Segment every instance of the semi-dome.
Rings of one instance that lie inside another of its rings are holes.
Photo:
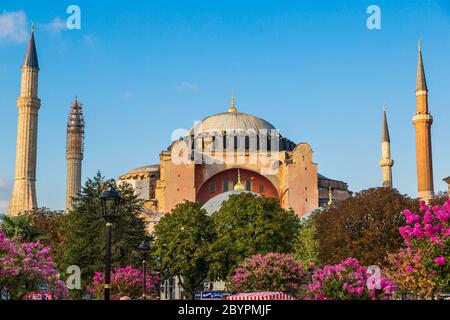
[[[148,165],[146,166],[140,167],[132,170],[124,174],[119,177],[119,180],[122,180],[135,179],[148,177],[152,175],[159,175],[160,169],[160,165]]]
[[[233,191],[229,191],[221,193],[214,197],[208,200],[201,208],[206,210],[207,214],[211,215],[215,212],[219,211],[223,204],[225,202],[233,195],[244,193],[249,193],[253,194],[257,196],[261,196],[259,194],[252,192],[244,190],[231,190]]]

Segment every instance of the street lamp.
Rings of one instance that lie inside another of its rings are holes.
[[[145,300],[146,298],[146,270],[146,262],[149,249],[150,251],[150,247],[148,241],[149,240],[143,240],[139,246],[138,248],[142,253],[143,258],[142,262],[143,276],[143,292],[142,299]]]
[[[112,221],[119,216],[119,206],[121,198],[117,191],[112,187],[109,188],[99,196],[102,204],[102,215],[106,222],[106,232],[105,263],[104,286],[104,300],[110,300],[110,295],[111,287],[110,283],[111,267],[111,250],[112,228]]]
[[[161,296],[164,291],[164,285],[163,276],[164,278],[162,267],[162,260],[161,255],[158,255],[158,257],[156,257],[155,261],[157,269],[156,274],[158,277],[159,278],[157,292],[156,292],[158,296],[157,297],[158,300],[161,300]]]

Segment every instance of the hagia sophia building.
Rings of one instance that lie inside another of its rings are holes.
[[[309,144],[303,142],[297,144],[282,136],[271,123],[254,115],[240,112],[236,108],[233,97],[231,106],[227,112],[215,114],[205,118],[188,131],[185,136],[174,142],[165,150],[160,153],[160,163],[135,169],[119,177],[119,181],[131,184],[142,199],[146,200],[147,213],[157,218],[159,214],[169,212],[179,203],[187,200],[201,204],[213,203],[215,199],[223,200],[223,193],[231,193],[242,184],[242,190],[279,200],[282,208],[293,210],[299,217],[330,202],[329,191],[331,187],[333,201],[342,201],[352,195],[345,182],[326,178],[318,173],[318,166],[313,160],[313,150]]]
[[[117,183],[130,183],[141,199],[145,200],[143,214],[150,222],[157,223],[162,215],[168,213],[178,204],[186,200],[199,203],[211,214],[233,193],[251,192],[257,195],[276,199],[282,208],[292,209],[300,218],[318,208],[344,200],[352,196],[347,183],[319,175],[318,164],[314,162],[313,148],[306,142],[294,142],[285,137],[269,122],[256,116],[238,111],[233,98],[229,109],[205,118],[176,140],[165,150],[161,151],[159,164],[149,165],[132,170],[120,176]],[[23,62],[20,95],[17,101],[18,113],[18,127],[14,187],[8,210],[9,215],[18,215],[38,208],[36,193],[36,182],[38,118],[41,102],[38,96],[39,66],[33,27]],[[431,138],[431,126],[433,121],[428,104],[428,91],[421,49],[419,43],[416,95],[416,111],[413,117],[416,134],[417,189],[419,198],[427,201],[434,196]],[[81,188],[82,163],[84,154],[84,128],[85,124],[82,105],[76,99],[70,109],[67,127],[66,164],[66,209],[70,209]],[[382,125],[381,154],[381,186],[393,188],[392,173],[391,144],[385,111]],[[450,187],[450,177],[444,179]]]

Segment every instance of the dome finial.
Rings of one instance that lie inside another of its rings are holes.
[[[328,206],[332,206],[333,205],[332,190],[331,186],[329,186],[328,202]]]
[[[242,184],[241,179],[240,173],[240,169],[238,167],[238,179],[236,185],[234,186],[234,190],[236,191],[241,190],[245,190],[245,186]]]
[[[232,104],[229,110],[229,112],[237,112],[237,110],[235,106],[235,98],[233,94],[232,99]]]

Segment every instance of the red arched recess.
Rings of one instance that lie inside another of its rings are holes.
[[[202,185],[197,193],[197,202],[203,205],[205,203],[210,199],[219,194],[224,192],[233,190],[234,185],[237,180],[238,172],[238,168],[233,168],[218,173],[211,177],[205,182]],[[250,181],[250,191],[260,194],[266,197],[270,197],[279,200],[278,192],[271,182],[264,176],[256,172],[245,169],[239,169],[241,177],[241,182],[246,186],[246,181]],[[224,182],[228,182],[228,190],[224,189]]]

